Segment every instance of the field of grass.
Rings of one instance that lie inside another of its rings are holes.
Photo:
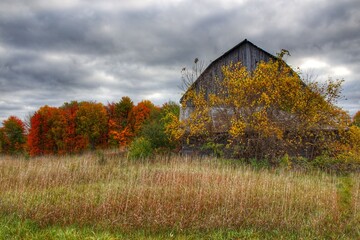
[[[100,154],[86,154],[79,156],[41,157],[28,160],[19,158],[0,157],[0,239],[148,239],[317,239],[360,239],[360,174],[337,176],[319,172],[305,173],[279,169],[254,169],[248,166],[231,161],[212,159],[194,159],[182,157],[160,158],[149,161],[129,161],[117,154],[104,153]]]

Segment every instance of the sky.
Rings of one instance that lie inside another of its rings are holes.
[[[0,0],[0,122],[12,115],[25,118],[44,105],[59,107],[65,102],[76,101],[117,102],[124,96],[128,96],[136,103],[147,98],[159,106],[168,101],[178,102],[181,96],[181,71],[183,67],[191,67],[195,58],[199,58],[207,65],[231,48],[246,38],[259,47],[274,55],[282,49],[287,49],[292,55],[285,60],[294,68],[299,67],[304,74],[310,74],[318,81],[324,81],[330,77],[334,79],[344,79],[343,88],[343,97],[337,104],[352,115],[360,109],[360,0],[354,0],[300,0],[197,0],[101,0]]]

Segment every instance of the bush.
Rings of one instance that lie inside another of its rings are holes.
[[[150,157],[153,153],[153,150],[151,142],[147,139],[143,137],[141,137],[136,139],[131,143],[131,144],[129,148],[128,157],[128,158],[133,160],[136,159],[142,159]]]
[[[176,141],[172,140],[170,134],[166,130],[166,126],[168,125],[170,120],[168,114],[173,114],[177,116],[179,115],[179,107],[176,103],[170,102],[169,103],[165,103],[159,111],[152,111],[148,119],[144,123],[141,129],[139,136],[140,136],[150,141],[152,148],[159,152],[168,152],[176,148]]]
[[[312,164],[315,168],[319,168],[328,172],[343,173],[353,172],[356,171],[360,171],[360,159],[358,155],[351,152],[347,152],[349,153],[342,153],[336,156],[337,157],[332,157],[328,155],[322,155],[315,158],[312,162]]]
[[[281,168],[290,169],[291,169],[292,166],[292,162],[288,154],[287,153],[280,159],[279,164],[279,165]]]
[[[349,128],[348,135],[350,145],[355,151],[359,151],[360,153],[360,127],[354,126],[352,126]]]
[[[224,144],[216,143],[212,141],[206,143],[202,146],[201,150],[208,151],[210,151],[213,156],[217,158],[222,158],[224,156],[223,147],[224,149]]]
[[[170,144],[168,137],[165,132],[164,129],[163,124],[159,121],[148,121],[143,127],[141,131],[141,136],[146,139],[150,142],[153,149],[161,148],[162,147],[166,148],[170,148]]]

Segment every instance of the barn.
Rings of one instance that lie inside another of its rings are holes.
[[[199,110],[199,104],[195,105],[193,101],[193,94],[204,97],[205,102],[208,102],[210,96],[219,95],[225,95],[219,93],[223,91],[218,83],[225,80],[222,71],[223,66],[227,66],[231,64],[241,63],[250,73],[254,71],[260,62],[268,62],[272,60],[275,62],[282,59],[271,54],[245,39],[211,63],[200,75],[189,88],[180,100],[181,104],[180,119],[184,124],[185,134],[189,133],[184,141],[182,145],[183,152],[192,152],[203,148],[209,143],[213,144],[210,146],[227,146],[226,149],[222,147],[221,151],[229,151],[229,157],[235,150],[227,147],[230,141],[234,148],[241,147],[242,149],[238,156],[263,157],[274,157],[285,152],[293,155],[311,158],[321,151],[319,139],[326,139],[331,142],[332,136],[336,136],[336,125],[339,125],[331,117],[322,119],[317,122],[306,129],[306,133],[302,133],[300,138],[297,131],[305,129],[299,128],[304,121],[303,114],[307,115],[307,111],[293,112],[289,108],[277,106],[266,110],[266,115],[281,133],[282,137],[277,138],[275,134],[262,138],[258,131],[253,128],[247,128],[242,138],[237,140],[242,144],[235,143],[229,134],[232,122],[237,120],[236,115],[243,111],[245,121],[249,121],[253,115],[261,111],[261,105],[250,110],[248,108],[240,109],[234,108],[234,105],[229,106],[225,105],[211,105],[210,109]],[[312,94],[304,89],[310,89],[302,81],[295,71],[294,71],[284,62],[282,61],[287,67],[283,69],[289,69],[289,80],[294,83],[293,88],[299,95],[290,94],[293,96],[298,96],[302,99],[302,93],[307,92],[308,99],[306,104],[310,104],[315,99],[320,102],[324,102],[324,106],[330,107],[321,96],[316,93]],[[194,124],[190,125],[186,120],[191,120]],[[191,126],[199,130],[193,130],[190,134]],[[294,144],[301,138],[300,143]],[[300,81],[300,85],[297,85],[297,81]],[[199,123],[200,128],[195,127]],[[315,111],[322,111],[320,108]],[[285,92],[284,97],[289,92]],[[291,85],[288,81],[286,84]]]

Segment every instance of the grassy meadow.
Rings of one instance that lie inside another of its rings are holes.
[[[338,176],[320,172],[305,172],[282,169],[256,169],[235,161],[206,158],[191,158],[175,156],[139,161],[130,161],[118,153],[107,152],[73,156],[54,156],[28,159],[0,156],[0,239],[300,239],[360,239],[360,174]]]

